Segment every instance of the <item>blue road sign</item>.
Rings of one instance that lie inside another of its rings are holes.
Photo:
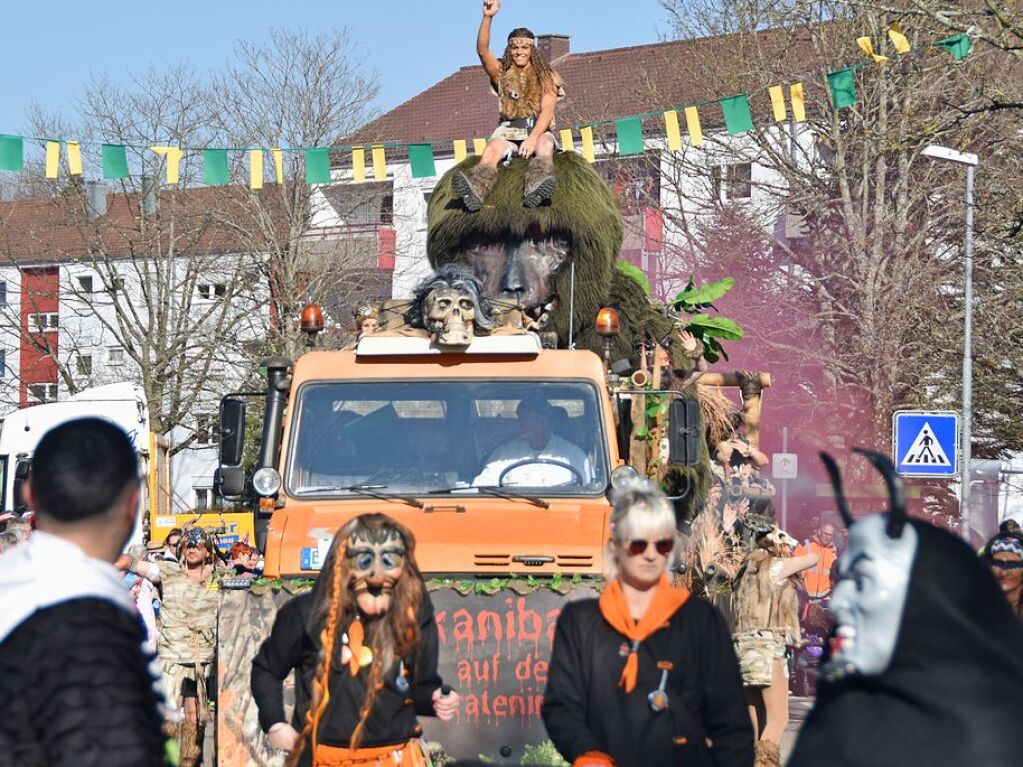
[[[953,412],[913,411],[898,411],[893,416],[893,436],[894,462],[898,473],[904,476],[933,477],[957,477],[959,470],[959,439],[958,414]]]

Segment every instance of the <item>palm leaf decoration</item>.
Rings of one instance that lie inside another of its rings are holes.
[[[743,328],[734,320],[718,315],[707,315],[704,310],[710,309],[717,312],[717,308],[713,303],[728,293],[735,286],[735,278],[728,277],[698,286],[691,275],[686,286],[667,306],[669,314],[704,346],[704,358],[712,364],[722,358],[728,361],[728,355],[719,340],[741,340],[744,335]]]

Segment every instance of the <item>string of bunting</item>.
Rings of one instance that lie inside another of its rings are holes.
[[[230,152],[246,152],[249,160],[249,188],[262,189],[264,181],[264,156],[269,150],[276,183],[284,184],[284,152],[302,152],[307,184],[331,184],[330,151],[351,151],[353,182],[366,182],[370,170],[375,181],[387,179],[387,150],[406,149],[413,179],[436,176],[435,145],[446,142],[399,143],[387,142],[368,145],[301,148],[202,148],[204,183],[210,186],[230,184],[231,178],[229,156]],[[643,120],[662,118],[668,150],[679,151],[682,147],[681,113],[691,145],[699,146],[705,141],[699,110],[719,103],[727,134],[736,135],[754,130],[754,120],[749,99],[761,91],[691,104],[684,107],[577,125],[559,130],[563,151],[578,151],[590,162],[596,161],[593,127],[614,124],[620,156],[633,155],[644,152]],[[24,141],[41,141],[45,146],[45,177],[58,179],[61,149],[66,153],[67,172],[73,176],[84,174],[80,141],[0,134],[0,171],[24,171]],[[103,178],[109,180],[129,178],[127,148],[150,150],[163,158],[166,184],[180,183],[180,166],[185,154],[201,150],[177,146],[144,146],[104,143],[99,146]],[[797,123],[806,121],[806,100],[802,81],[767,87],[774,122],[792,121]],[[861,62],[826,74],[831,104],[837,111],[857,103],[855,72],[864,66]],[[973,45],[967,34],[959,34],[936,41],[933,45],[944,50],[957,62],[966,58]],[[910,54],[912,47],[900,28],[893,24],[887,34],[897,55]],[[857,45],[874,64],[884,64],[890,57],[875,51],[870,36],[857,38]],[[456,139],[450,143],[456,164],[468,157],[468,139]],[[473,154],[482,155],[488,139],[472,138]],[[574,132],[579,131],[578,150]]]

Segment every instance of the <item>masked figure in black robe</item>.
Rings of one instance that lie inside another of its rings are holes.
[[[892,499],[889,512],[853,521],[844,498],[837,468],[829,456],[822,455],[832,477],[839,508],[850,531],[849,545],[839,561],[839,579],[830,606],[836,621],[823,667],[817,701],[798,739],[789,767],[849,766],[1006,767],[1023,764],[1023,747],[1017,734],[1023,709],[1023,631],[987,568],[961,539],[921,521],[907,519],[903,488],[889,460],[880,454],[863,452],[885,477]]]

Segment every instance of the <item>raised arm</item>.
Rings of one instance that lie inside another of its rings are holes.
[[[501,63],[490,50],[490,38],[492,18],[498,11],[500,7],[500,0],[484,0],[483,7],[483,15],[477,36],[477,53],[486,72],[495,88],[497,89],[501,71]]]
[[[161,572],[158,564],[147,562],[126,554],[122,554],[114,564],[117,569],[134,573],[134,574],[147,579],[153,583],[161,583]]]
[[[819,560],[819,556],[815,551],[811,553],[789,557],[784,559],[777,580],[782,581],[794,574],[798,573],[816,566]]]

